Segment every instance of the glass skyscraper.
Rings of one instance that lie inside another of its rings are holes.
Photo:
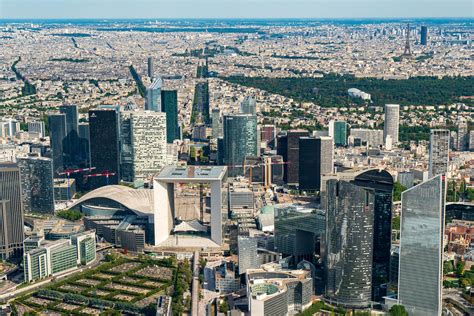
[[[48,120],[50,131],[50,143],[52,154],[54,172],[55,174],[62,171],[64,168],[64,151],[65,139],[67,134],[66,123],[66,114],[52,114],[48,116]]]
[[[332,173],[333,167],[333,141],[331,137],[326,137],[322,136],[317,138],[305,137],[299,137],[299,189],[302,190],[315,191],[320,190],[321,184],[321,175]]]
[[[348,133],[347,123],[343,121],[336,121],[334,124],[334,142],[336,146],[345,146],[347,145],[347,141]]]
[[[80,164],[80,150],[79,141],[78,118],[78,110],[76,105],[63,105],[59,107],[60,113],[65,115],[66,123],[66,135],[63,143],[64,149],[64,161],[65,167],[71,167],[73,166],[78,167]]]
[[[257,119],[255,115],[241,114],[224,115],[224,162],[228,167],[228,175],[231,177],[239,176],[244,174],[244,166],[246,156],[255,156],[258,150],[257,139]]]
[[[161,78],[156,78],[152,83],[147,89],[145,106],[145,110],[155,111],[156,112],[160,112],[162,111],[161,106],[161,91],[163,82]]]
[[[326,233],[325,244],[325,271],[326,291],[325,296],[327,300],[334,304],[343,306],[347,308],[361,308],[369,306],[371,301],[372,283],[373,239],[374,207],[374,192],[344,180],[330,179],[327,183]]]
[[[445,188],[443,176],[439,175],[402,193],[400,253],[398,288],[398,298],[399,304],[404,305],[410,315],[423,316],[441,315],[442,303],[443,248],[445,193]]]
[[[115,175],[109,177],[107,182],[106,177],[89,178],[92,188],[96,188],[109,184],[118,184],[118,180],[120,177],[120,172],[119,163],[120,159],[119,154],[119,118],[117,110],[114,108],[102,108],[89,111],[90,146],[91,165],[96,168],[93,173],[101,173],[106,172],[115,173]]]
[[[162,111],[166,113],[166,135],[167,143],[171,144],[175,140],[180,138],[180,134],[178,122],[178,95],[176,90],[161,90],[161,97]]]
[[[249,96],[250,97],[246,97],[244,101],[241,104],[241,113],[247,114],[256,115],[256,101],[253,97]]]

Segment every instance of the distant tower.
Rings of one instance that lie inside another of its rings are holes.
[[[407,25],[406,40],[404,54],[402,55],[407,56],[411,56],[410,39],[410,24],[408,23]]]
[[[149,78],[153,78],[154,69],[153,68],[153,61],[152,57],[148,57],[147,64],[148,62],[148,76]]]
[[[428,37],[428,31],[427,26],[421,26],[421,33],[420,44],[425,46],[427,45]]]

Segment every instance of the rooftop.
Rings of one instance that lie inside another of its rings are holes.
[[[156,178],[159,181],[165,181],[174,182],[195,180],[216,181],[223,179],[227,171],[227,166],[187,166],[183,167],[167,166],[162,170]]]

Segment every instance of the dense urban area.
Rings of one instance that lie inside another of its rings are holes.
[[[472,19],[350,20],[215,20],[0,20],[0,313],[16,315],[249,315],[254,316],[323,315],[461,316],[474,314],[474,29]]]

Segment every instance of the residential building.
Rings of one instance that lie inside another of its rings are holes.
[[[441,174],[445,175],[448,173],[449,161],[449,147],[450,134],[449,130],[445,129],[432,129],[430,135],[429,160],[429,177],[431,178],[437,175]]]
[[[384,131],[384,142],[387,147],[387,137],[391,136],[390,137],[393,146],[399,143],[399,130],[400,106],[397,104],[386,104],[385,107]]]

